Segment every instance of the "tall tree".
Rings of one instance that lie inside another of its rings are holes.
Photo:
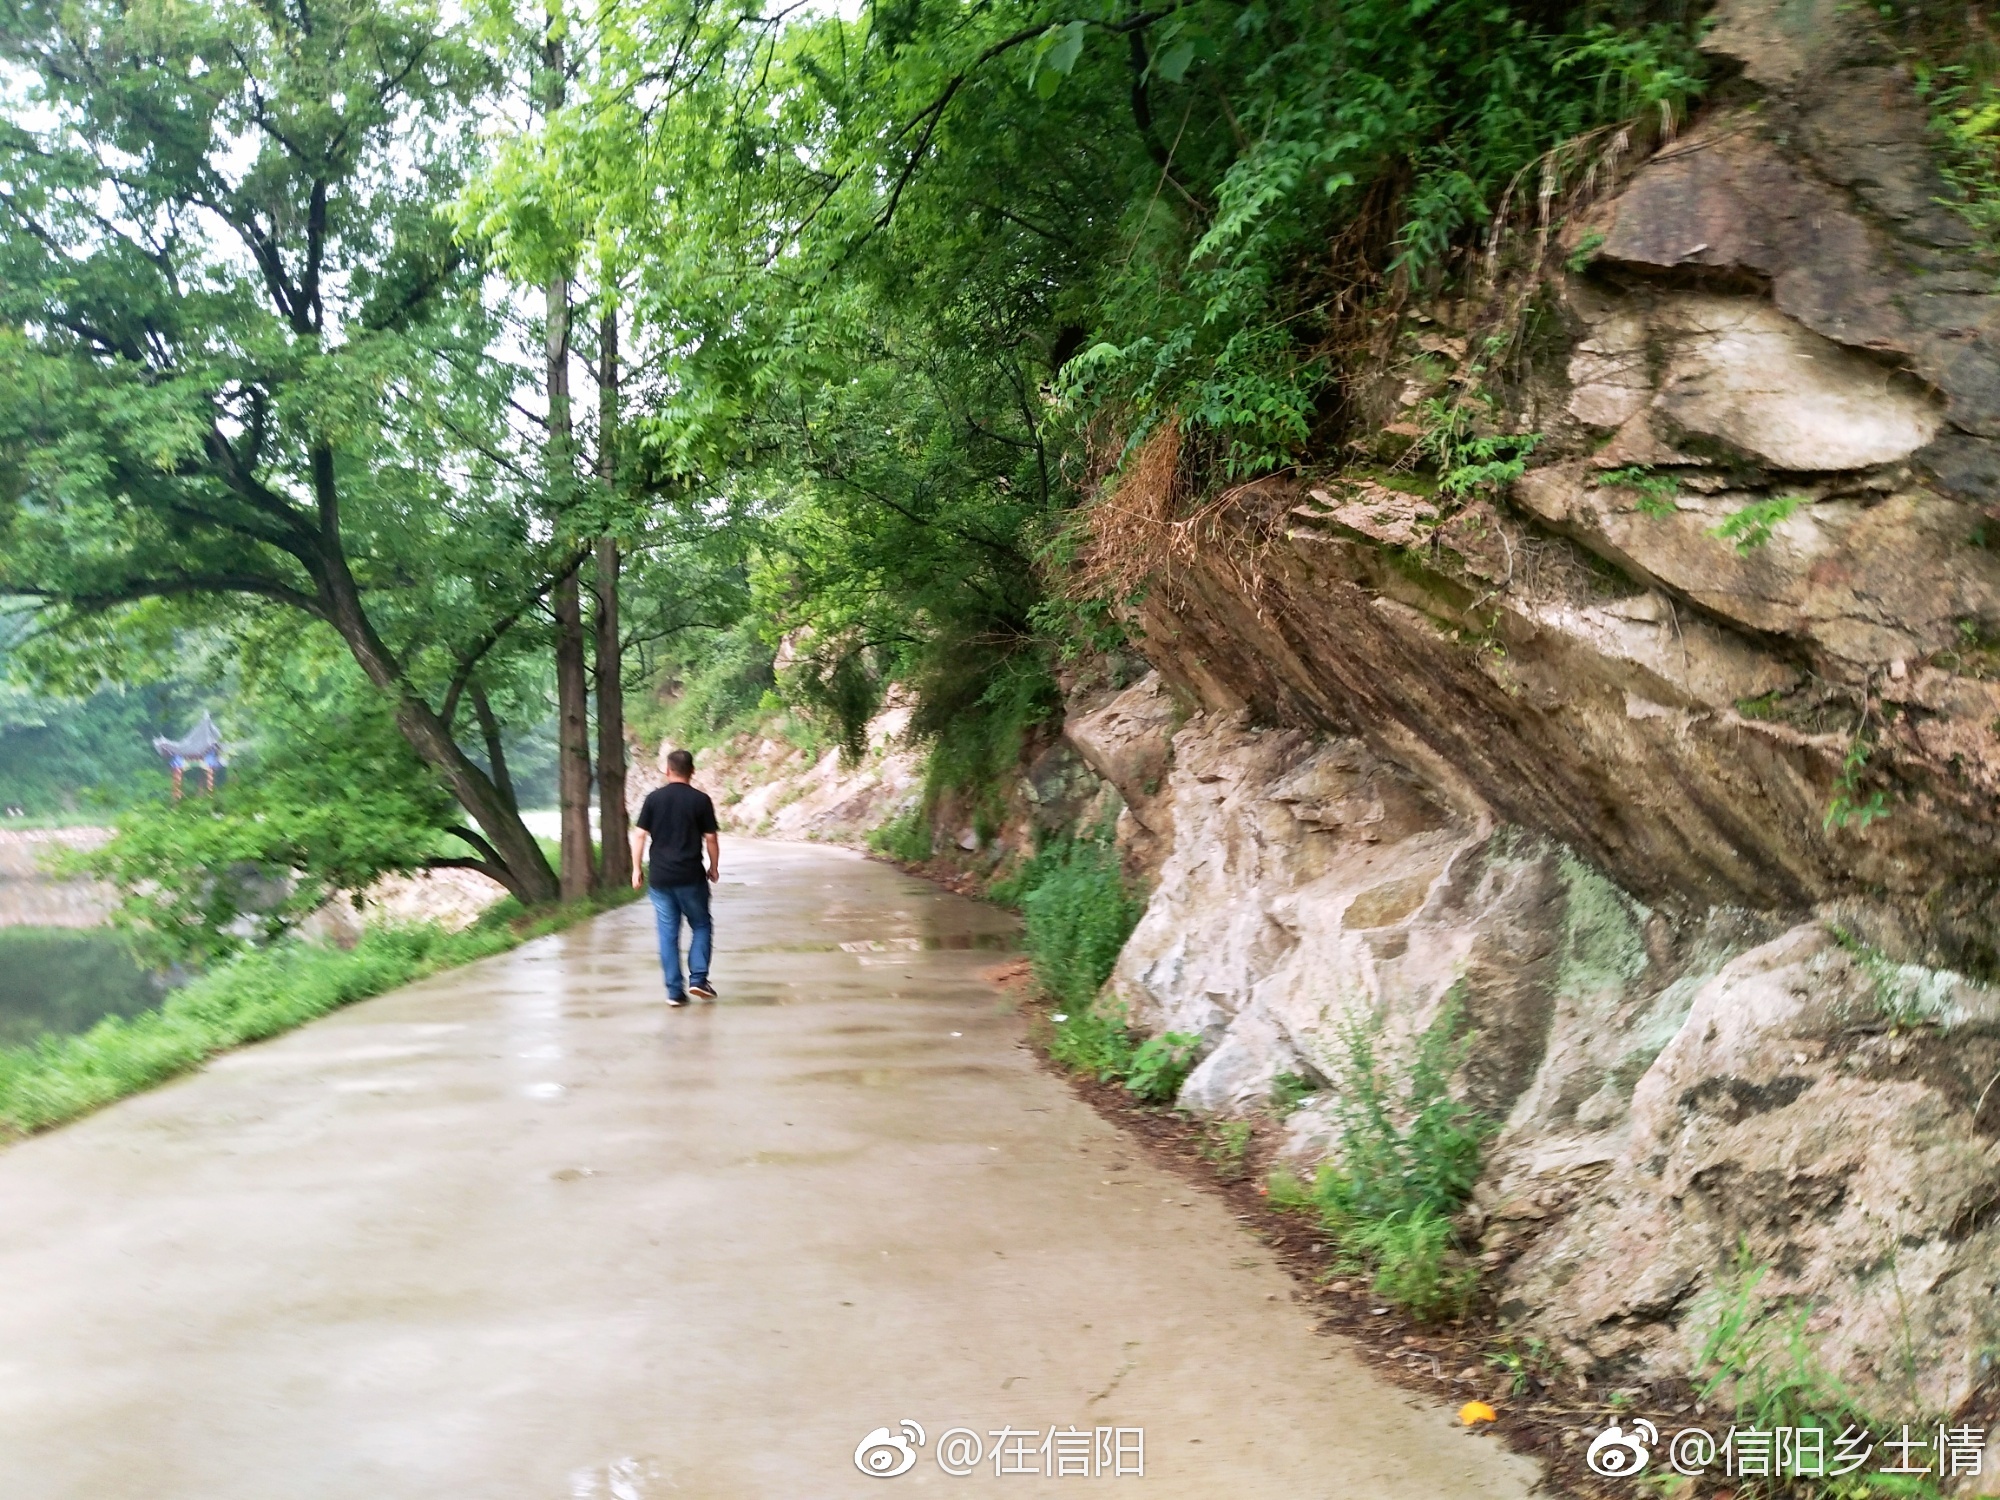
[[[607,889],[621,889],[630,884],[632,874],[627,811],[627,767],[623,697],[623,646],[620,616],[620,547],[616,536],[606,533],[595,544],[594,664],[597,696],[597,777],[601,848],[601,882]],[[618,311],[609,285],[599,289],[604,303],[600,314],[598,352],[598,479],[609,497],[619,492],[620,386]]]
[[[457,702],[482,661],[544,593],[542,559],[507,491],[505,373],[497,369],[481,278],[436,211],[457,192],[476,145],[474,101],[492,76],[486,58],[427,0],[294,0],[286,6],[203,0],[164,9],[85,0],[0,12],[0,49],[14,102],[0,131],[0,387],[0,589],[45,600],[56,620],[105,615],[150,598],[240,594],[277,602],[330,626],[392,710],[397,729],[468,814],[462,863],[487,871],[526,902],[552,898],[556,879],[517,811],[452,735]]]
[[[560,821],[560,889],[566,901],[585,896],[595,883],[590,822],[591,783],[587,677],[578,568],[581,558],[559,577],[552,596],[558,720],[558,797]],[[545,281],[546,331],[547,464],[551,497],[559,516],[573,506],[576,490],[576,453],[570,382],[572,308],[569,265],[557,261]],[[542,91],[545,111],[552,116],[562,108],[567,87],[563,15],[552,6],[547,13],[543,58]]]

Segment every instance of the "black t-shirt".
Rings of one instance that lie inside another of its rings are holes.
[[[635,825],[650,835],[649,884],[658,887],[684,886],[705,883],[706,874],[702,856],[702,836],[719,831],[713,804],[708,795],[685,783],[671,782],[652,791],[644,800]]]

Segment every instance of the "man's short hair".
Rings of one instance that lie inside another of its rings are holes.
[[[667,754],[665,763],[668,771],[673,775],[684,778],[691,777],[695,768],[695,760],[693,754],[685,749],[674,749]]]

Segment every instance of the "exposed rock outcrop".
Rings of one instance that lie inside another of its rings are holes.
[[[1125,799],[1121,839],[1158,874],[1108,991],[1141,1025],[1205,1038],[1182,1104],[1222,1114],[1260,1108],[1281,1073],[1323,1092],[1292,1118],[1292,1147],[1308,1160],[1335,1147],[1326,1091],[1340,1087],[1342,1027],[1365,1017],[1399,1045],[1452,1007],[1474,1040],[1457,1087],[1497,1123],[1472,1215],[1505,1310],[1579,1367],[1610,1378],[1687,1372],[1699,1346],[1701,1310],[1742,1249],[1768,1268],[1765,1291],[1808,1304],[1821,1357],[1887,1406],[1962,1410],[1990,1377],[1985,1352],[2000,1344],[2000,992],[2000,555],[1987,542],[2000,496],[2000,314],[1994,265],[1945,202],[1910,79],[1864,15],[1825,1],[1726,0],[1705,46],[1740,73],[1708,115],[1567,231],[1570,260],[1540,304],[1563,332],[1494,393],[1499,431],[1538,434],[1530,469],[1500,495],[1451,501],[1394,462],[1237,488],[1212,516],[1205,547],[1164,560],[1136,615],[1158,678],[1072,712],[1071,743]],[[1431,307],[1392,333],[1373,408],[1383,431],[1410,433],[1412,409],[1471,388],[1477,311]]]

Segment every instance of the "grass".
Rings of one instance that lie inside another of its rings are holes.
[[[108,1017],[80,1035],[43,1038],[33,1045],[0,1048],[0,1141],[51,1128],[199,1067],[216,1054],[282,1033],[351,1003],[374,996],[433,973],[500,952],[630,899],[621,894],[530,914],[505,901],[467,930],[453,934],[433,924],[369,928],[350,951],[290,939],[239,957],[173,991],[158,1008],[129,1017]]]
[[[1741,1246],[1734,1267],[1718,1283],[1703,1312],[1707,1328],[1696,1362],[1702,1382],[1698,1394],[1703,1404],[1719,1400],[1732,1407],[1738,1430],[1818,1429],[1830,1476],[1837,1442],[1850,1429],[1880,1436],[1901,1427],[1863,1408],[1853,1393],[1821,1367],[1807,1330],[1812,1308],[1767,1295],[1762,1287],[1769,1270]],[[1930,1477],[1869,1472],[1872,1462],[1842,1477],[1793,1476],[1742,1479],[1735,1492],[1740,1500],[1797,1495],[1846,1500],[1877,1496],[1936,1497],[1943,1493]],[[1911,1423],[1918,1434],[1918,1462],[1930,1462],[1932,1420]]]
[[[1454,994],[1416,1043],[1399,1077],[1383,1053],[1380,1020],[1352,1020],[1339,1033],[1343,1053],[1332,1094],[1338,1147],[1310,1185],[1283,1171],[1273,1174],[1266,1190],[1275,1204],[1316,1212],[1334,1242],[1343,1270],[1368,1274],[1376,1294],[1428,1322],[1464,1316],[1476,1291],[1478,1273],[1451,1220],[1476,1181],[1482,1142],[1494,1126],[1449,1093],[1449,1080],[1463,1056],[1462,1001]]]
[[[1247,1120],[1211,1120],[1203,1123],[1197,1149],[1199,1154],[1215,1168],[1218,1179],[1224,1182],[1239,1181],[1245,1173],[1247,1156],[1253,1135],[1253,1125]]]
[[[920,864],[930,859],[934,853],[935,839],[930,820],[923,806],[918,803],[868,834],[868,845],[876,852],[903,863]]]
[[[1098,996],[1145,905],[1124,879],[1115,847],[1104,839],[1064,838],[1049,842],[1007,879],[988,892],[997,900],[1020,905],[1025,915],[1026,939],[1038,987],[1058,1005],[1049,1051],[1056,1063],[1106,1082],[1119,1082],[1141,1103],[1166,1104],[1175,1098],[1197,1060],[1201,1038],[1177,1031],[1146,1038],[1130,1030],[1123,1008],[1107,1007]]]

